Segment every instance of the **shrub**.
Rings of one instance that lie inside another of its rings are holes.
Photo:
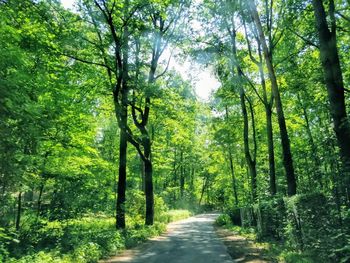
[[[316,256],[320,256],[326,258],[329,256],[330,247],[330,238],[334,229],[334,222],[332,222],[332,218],[329,211],[331,210],[327,203],[326,197],[320,193],[310,193],[312,194],[299,195],[286,199],[287,213],[287,222],[285,234],[289,245],[290,245],[296,249],[300,249],[303,251],[307,251]]]
[[[11,241],[11,237],[6,233],[5,234],[5,229],[4,229],[0,227],[0,262],[5,262],[5,259],[8,257],[9,253],[7,249],[7,246],[10,241]]]
[[[158,235],[165,231],[166,227],[164,224],[160,223],[156,223],[152,226],[141,226],[136,229],[127,229],[124,231],[125,241],[125,246],[126,248],[130,248],[135,246],[143,242],[149,238],[153,236]]]
[[[283,262],[288,263],[316,263],[310,256],[302,254],[303,253],[292,252],[288,252],[286,253],[282,253],[282,255],[280,256],[283,260]]]
[[[279,240],[283,239],[284,223],[286,216],[286,210],[283,198],[273,198],[264,202],[260,202],[260,203],[254,206],[254,212],[256,220],[257,228],[257,234],[259,239],[270,238]]]
[[[231,225],[232,223],[230,216],[227,214],[223,214],[219,215],[215,222],[216,224],[216,225],[220,226]]]
[[[100,246],[95,243],[91,242],[89,242],[89,243],[81,245],[75,249],[73,253],[73,257],[76,263],[93,263],[98,262],[102,254],[102,251],[100,250]]]

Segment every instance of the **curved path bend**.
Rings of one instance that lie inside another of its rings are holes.
[[[225,246],[216,234],[214,229],[213,224],[218,214],[202,214],[183,220],[169,224],[167,233],[161,236],[152,239],[144,245],[132,250],[126,251],[120,255],[104,262],[112,263],[121,262],[144,263],[224,263],[233,262],[230,256],[227,252]]]

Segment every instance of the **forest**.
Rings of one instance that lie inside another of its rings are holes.
[[[350,0],[72,0],[70,9],[59,0],[0,0],[0,262],[66,262],[99,262],[165,232],[168,223],[199,214],[215,211],[220,214],[215,221],[217,227],[246,236],[263,245],[268,257],[265,262],[350,262],[350,124],[348,113],[350,102]],[[208,99],[199,98],[195,82],[198,72],[209,70],[220,85],[216,88],[204,85],[211,92]],[[177,69],[189,61],[198,68]],[[173,262],[203,262],[187,260]]]

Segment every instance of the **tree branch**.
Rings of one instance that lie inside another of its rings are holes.
[[[306,44],[316,47],[318,50],[319,48],[319,46],[318,45],[314,43],[310,40],[303,36],[293,30],[289,28],[287,29],[297,36],[303,40]]]

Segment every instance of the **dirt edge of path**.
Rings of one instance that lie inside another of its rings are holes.
[[[267,253],[263,247],[251,240],[227,229],[220,227],[214,225],[214,228],[217,234],[224,244],[226,246],[228,254],[232,257],[233,262],[256,263],[277,262],[269,258],[265,254]]]

